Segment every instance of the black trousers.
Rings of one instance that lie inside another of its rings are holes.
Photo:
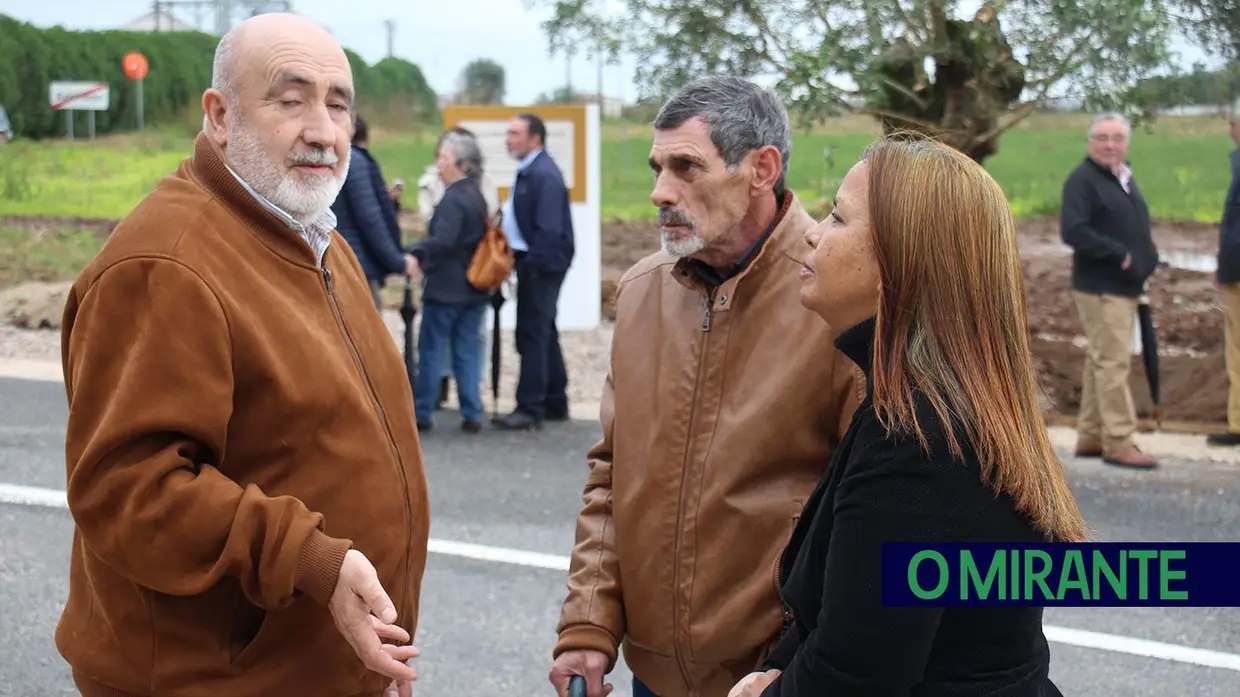
[[[564,272],[551,273],[517,266],[516,346],[520,359],[520,371],[516,394],[517,409],[540,420],[550,415],[566,414],[568,410],[567,389],[567,375],[556,325],[558,299],[565,276]]]

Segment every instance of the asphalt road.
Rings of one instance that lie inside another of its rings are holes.
[[[569,553],[584,468],[582,454],[598,434],[592,421],[551,425],[541,433],[512,435],[489,432],[471,438],[448,427],[426,436],[424,446],[433,501],[432,537],[445,543],[431,556],[424,584],[422,621],[416,643],[422,647],[418,694],[431,697],[552,695],[545,678],[565,576],[552,559],[522,559],[508,550],[490,550],[500,561],[464,557],[449,542],[468,543],[561,556]],[[1052,676],[1067,697],[1234,697],[1240,693],[1240,609],[1151,609],[1051,609],[1046,612],[1047,634],[1052,640]],[[66,667],[51,639],[65,594],[71,519],[64,508],[9,502],[0,504],[0,694],[25,697],[75,693]],[[1068,462],[1083,509],[1100,538],[1112,540],[1220,541],[1240,537],[1240,467],[1204,463],[1166,463],[1159,472],[1122,472],[1091,461]],[[0,495],[7,484],[63,490],[64,392],[60,383],[0,379]],[[1230,668],[1200,666],[1192,649],[1206,649]],[[615,675],[617,697],[629,695],[629,673],[621,666]],[[1165,642],[1153,646],[1132,639]]]

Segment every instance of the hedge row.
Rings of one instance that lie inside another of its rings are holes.
[[[66,133],[66,117],[51,109],[48,100],[51,81],[106,81],[110,87],[110,109],[96,114],[97,134],[136,129],[135,84],[124,75],[122,58],[132,50],[146,55],[150,69],[143,85],[146,125],[175,121],[189,110],[197,110],[203,90],[210,84],[212,58],[219,37],[199,32],[72,31],[57,27],[43,29],[0,14],[0,104],[8,111],[17,137],[32,138],[60,137]],[[410,117],[431,118],[436,113],[438,99],[415,64],[389,57],[370,67],[356,54],[347,50],[360,105],[386,113],[399,113]],[[86,114],[75,114],[75,129],[80,136],[86,133]]]

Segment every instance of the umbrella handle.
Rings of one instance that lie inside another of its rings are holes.
[[[579,675],[573,675],[569,683],[568,697],[586,697],[587,694],[585,678]]]

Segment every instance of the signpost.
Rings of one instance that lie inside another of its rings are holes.
[[[74,112],[80,110],[88,112],[88,124],[90,139],[95,137],[95,112],[108,110],[110,101],[109,83],[80,81],[55,81],[50,83],[49,92],[49,103],[53,110],[64,111],[67,117],[67,130],[69,139],[74,139]]]
[[[597,327],[601,320],[601,134],[599,105],[507,106],[450,106],[443,109],[444,127],[460,126],[474,132],[484,159],[484,168],[497,184],[501,202],[507,199],[515,176],[517,162],[506,152],[505,137],[511,118],[522,112],[534,113],[544,120],[547,131],[546,152],[551,155],[560,169],[569,192],[570,206],[575,238],[575,257],[564,281],[557,311],[557,328],[562,331],[589,330]],[[515,328],[515,302],[508,302],[500,309],[501,325],[505,330]]]
[[[144,130],[144,99],[143,90],[144,78],[149,74],[149,67],[147,59],[142,53],[134,51],[127,54],[123,60],[123,68],[127,77],[136,83],[135,88],[137,126],[139,130]]]

